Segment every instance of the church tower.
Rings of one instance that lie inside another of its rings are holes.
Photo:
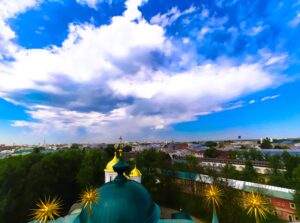
[[[119,161],[119,157],[122,157],[123,155],[123,148],[122,143],[122,139],[120,136],[120,141],[119,145],[117,144],[116,143],[114,147],[115,149],[114,156],[112,160],[108,162],[104,171],[105,171],[105,183],[107,183],[113,181],[117,175],[118,174],[114,171],[113,166]],[[126,178],[130,180],[137,181],[135,182],[141,183],[141,179],[142,175],[140,171],[137,169],[136,164],[134,168],[130,173],[128,177],[125,173],[125,172],[123,173]],[[119,156],[118,158],[117,151],[119,152]]]

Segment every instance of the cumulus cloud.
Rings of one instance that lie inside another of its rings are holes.
[[[11,18],[18,14],[23,12],[29,9],[30,8],[38,6],[42,1],[43,0],[24,0],[20,1],[16,0],[2,0],[0,3],[0,12],[1,10],[0,18],[3,19]]]
[[[10,41],[16,36],[14,32],[9,26],[7,23],[7,19],[12,18],[21,13],[24,12],[30,8],[35,7],[36,7],[43,1],[41,0],[24,0],[20,1],[16,0],[3,0],[1,1],[0,2],[0,53],[0,60],[4,58],[6,56],[11,54],[17,50],[17,46],[13,43]]]
[[[280,82],[280,78],[264,70],[265,61],[260,62],[240,64],[230,63],[228,58],[220,59],[216,62],[206,61],[200,64],[194,63],[197,59],[187,55],[186,49],[174,43],[165,33],[164,27],[172,23],[180,16],[195,11],[193,7],[181,12],[176,8],[171,9],[167,14],[159,15],[152,18],[149,24],[137,8],[145,2],[141,0],[129,0],[125,3],[127,8],[122,16],[113,17],[110,24],[98,27],[88,24],[70,24],[68,36],[61,47],[54,46],[41,49],[26,49],[18,48],[9,53],[14,60],[0,63],[0,96],[10,101],[24,104],[28,109],[27,113],[31,117],[31,121],[16,120],[11,124],[16,127],[27,127],[38,133],[43,133],[51,131],[60,131],[76,134],[79,128],[84,128],[87,132],[101,135],[104,139],[112,135],[119,135],[130,134],[141,135],[148,131],[155,131],[170,127],[175,123],[196,120],[198,116],[228,109],[232,109],[243,106],[243,103],[231,103],[243,96],[272,86]],[[214,18],[209,21],[213,24],[223,25],[229,20],[226,16],[218,19]],[[9,41],[15,34],[6,30],[5,38]],[[93,6],[97,1],[86,1]],[[190,41],[184,41],[186,45]]]
[[[165,43],[164,30],[158,26],[148,24],[144,21],[137,23],[131,22],[121,17],[115,17],[110,25],[98,28],[91,25],[70,25],[70,32],[68,37],[63,43],[61,48],[55,47],[48,49],[40,49],[20,50],[14,54],[15,61],[8,64],[0,64],[1,74],[1,79],[0,88],[2,92],[8,92],[16,90],[29,89],[34,89],[45,92],[60,93],[64,93],[64,89],[60,89],[55,81],[56,76],[60,78],[62,76],[75,82],[84,84],[88,82],[93,82],[96,78],[99,81],[109,78],[115,78],[125,73],[128,74],[137,70],[146,62],[151,59],[151,52],[157,50],[163,50]]]

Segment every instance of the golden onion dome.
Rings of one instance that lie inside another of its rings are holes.
[[[105,170],[106,171],[110,172],[114,172],[113,167],[119,160],[118,156],[117,158],[117,154],[118,153],[114,152],[114,156],[112,160],[107,163]]]
[[[142,176],[141,172],[136,168],[136,164],[133,170],[132,170],[129,176],[132,177],[138,177]]]

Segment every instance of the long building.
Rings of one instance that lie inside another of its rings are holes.
[[[216,179],[220,182],[222,182],[235,189],[246,192],[252,192],[250,191],[258,192],[262,193],[270,199],[270,201],[274,207],[275,214],[281,219],[287,222],[300,222],[296,214],[296,206],[293,201],[295,192],[295,190],[291,189],[261,184],[250,182],[231,179],[221,178]],[[175,172],[166,170],[162,170],[163,173],[174,176],[182,187],[182,189],[189,193],[200,193],[202,189],[197,185],[198,183],[211,184],[214,182],[214,178],[208,175],[179,171]]]

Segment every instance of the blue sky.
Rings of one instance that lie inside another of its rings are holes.
[[[50,143],[89,142],[113,142],[121,135],[128,140],[185,140],[234,139],[240,135],[244,138],[277,137],[300,137],[300,44],[299,40],[300,28],[300,1],[265,1],[207,0],[199,1],[125,0],[25,0],[21,2],[14,0],[3,0],[0,4],[0,143],[40,143],[45,139]]]

